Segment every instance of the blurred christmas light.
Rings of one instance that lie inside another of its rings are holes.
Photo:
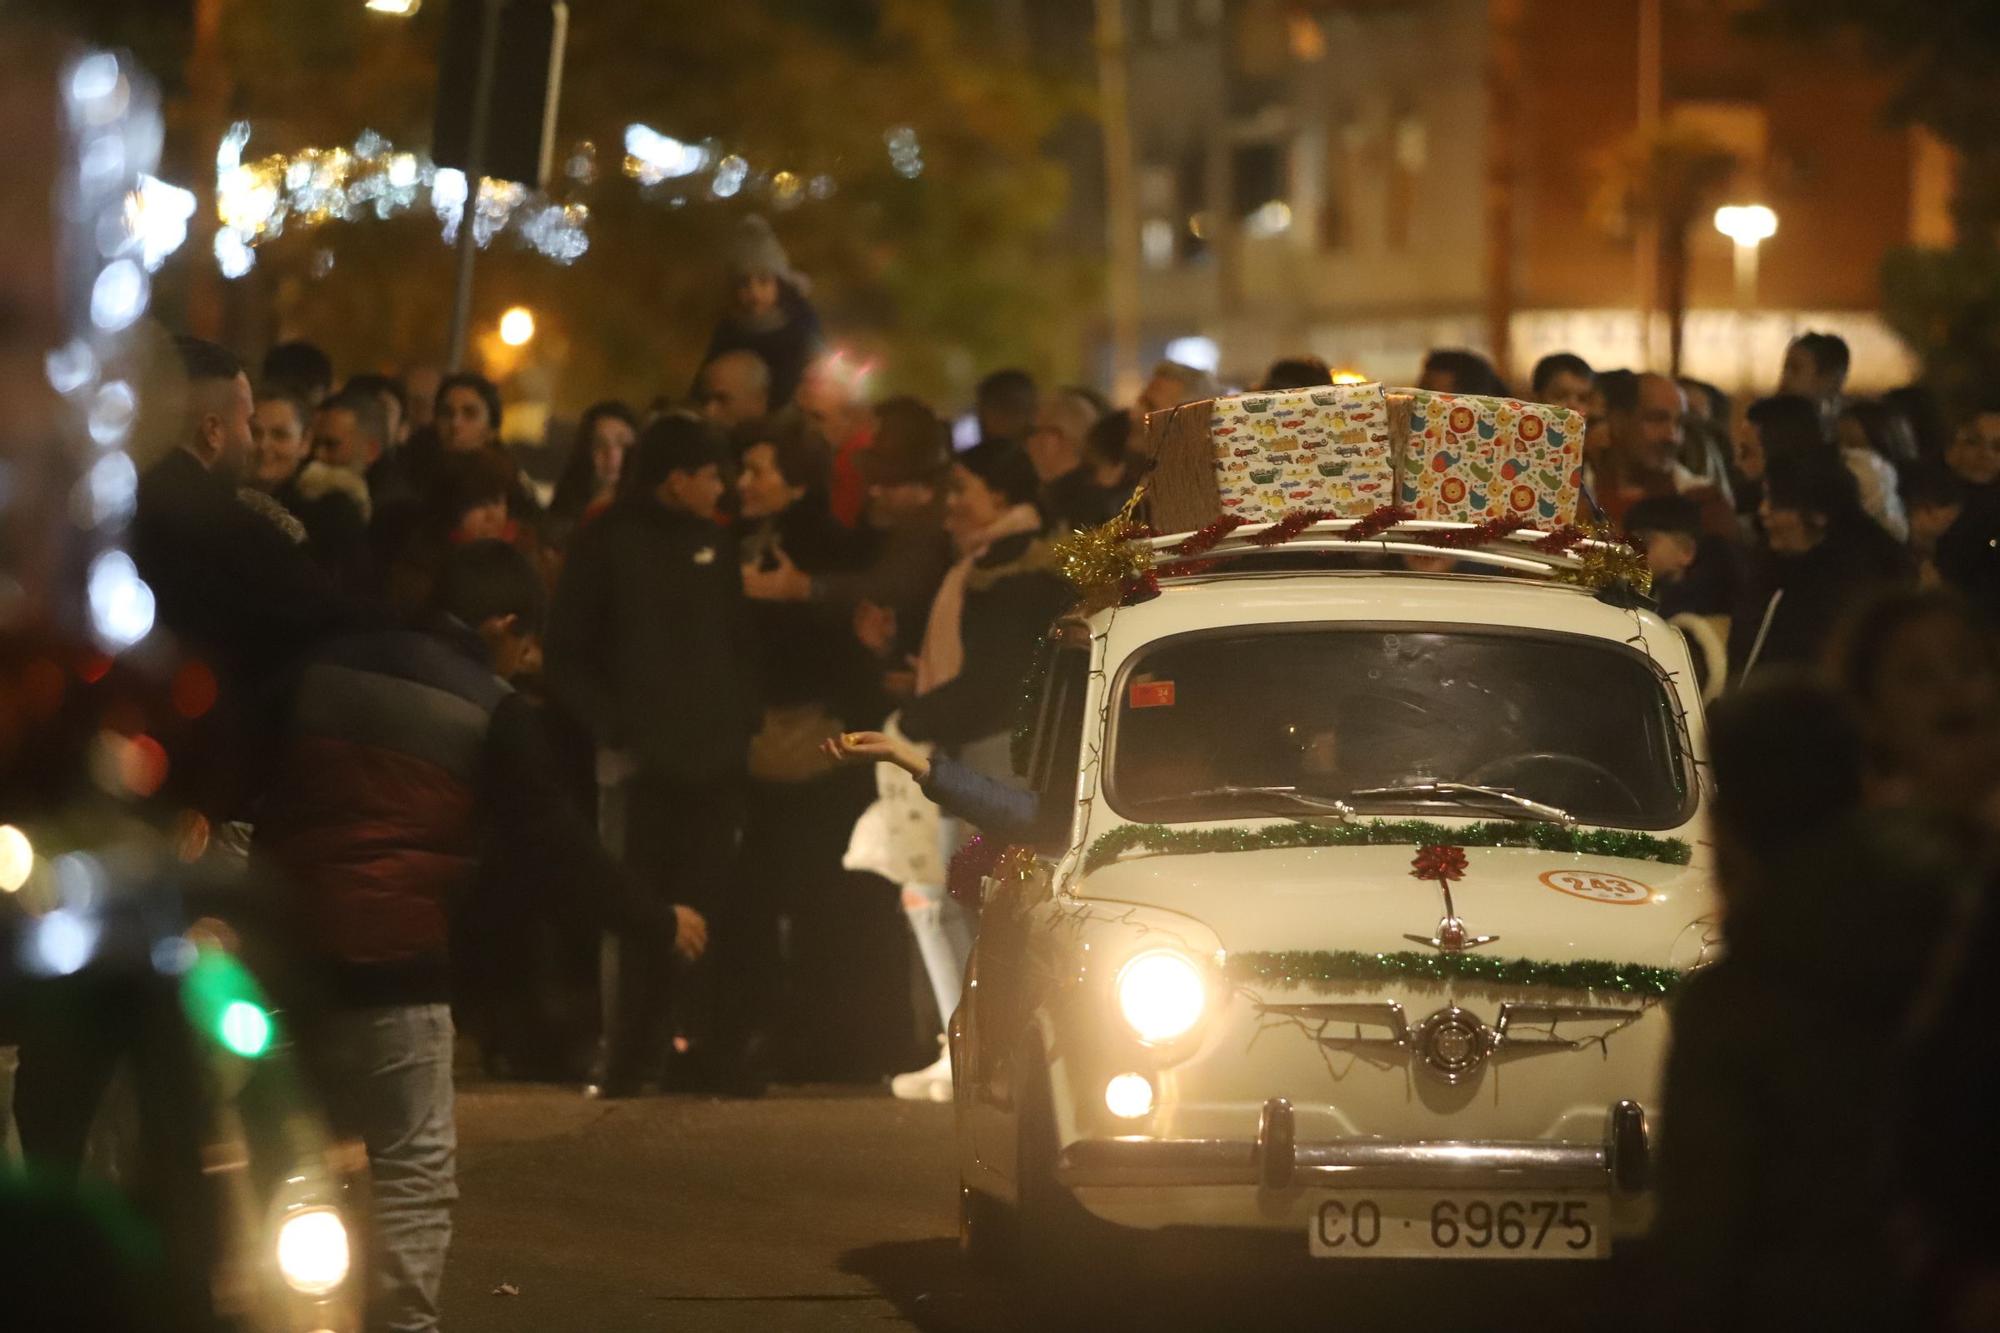
[[[149,285],[144,271],[130,259],[120,259],[107,266],[98,276],[91,293],[90,310],[92,323],[103,333],[116,333],[130,326],[145,310],[149,295]]]
[[[78,338],[49,353],[45,363],[45,371],[50,385],[57,393],[66,397],[94,384],[99,374],[99,366],[96,356],[87,342]]]
[[[420,10],[422,0],[365,0],[364,7],[369,11],[395,17],[411,17]]]
[[[255,255],[243,233],[233,228],[225,227],[218,231],[214,244],[214,252],[222,275],[229,280],[243,277],[254,268],[256,261]]]
[[[1167,343],[1164,350],[1167,359],[1182,365],[1212,373],[1216,373],[1220,365],[1220,353],[1219,346],[1215,339],[1200,334],[1175,338]]]
[[[626,155],[624,169],[627,176],[647,186],[701,172],[709,165],[711,154],[706,147],[686,143],[641,124],[627,126],[624,140]]]
[[[139,245],[143,264],[148,272],[157,271],[163,262],[185,242],[189,223],[197,205],[195,194],[142,173],[138,189],[127,196],[124,217],[126,231]]]
[[[536,323],[533,313],[525,307],[517,306],[505,311],[499,322],[499,336],[502,342],[511,347],[523,347],[535,337]]]
[[[711,185],[711,191],[717,198],[728,198],[738,194],[749,175],[750,169],[748,161],[741,156],[731,155],[724,158],[718,163],[714,179]]]
[[[238,278],[255,266],[254,247],[286,231],[369,218],[387,220],[420,207],[426,190],[446,243],[454,243],[468,193],[462,171],[436,167],[422,154],[400,150],[374,130],[363,130],[350,147],[308,148],[244,163],[242,155],[251,135],[247,123],[232,126],[218,149],[217,209],[224,225],[216,240],[216,256],[226,276]],[[488,246],[496,236],[511,229],[528,248],[566,265],[588,250],[587,211],[580,205],[564,205],[513,183],[484,179],[481,184],[474,222],[477,244]],[[328,265],[319,261],[316,276],[324,276]]]
[[[0,893],[13,894],[26,885],[34,866],[34,853],[31,841],[23,831],[11,824],[0,825]]]
[[[1292,210],[1284,201],[1274,199],[1266,202],[1248,216],[1245,222],[1245,230],[1248,235],[1260,239],[1269,239],[1282,234],[1290,228],[1292,221]]]
[[[1364,384],[1370,382],[1367,374],[1351,369],[1343,369],[1334,371],[1331,377],[1331,382],[1336,385],[1351,385]]]
[[[804,183],[797,175],[789,171],[779,171],[772,176],[770,186],[773,202],[779,209],[788,209],[798,204],[804,193]]]
[[[21,963],[30,971],[44,976],[68,976],[80,971],[95,952],[101,931],[99,923],[70,910],[58,908],[41,917],[23,940]]]
[[[922,174],[924,167],[919,140],[914,129],[908,126],[900,126],[886,132],[884,138],[894,171],[906,178],[914,179]]]
[[[103,552],[91,563],[87,579],[87,596],[95,635],[102,646],[113,652],[121,651],[140,641],[152,630],[156,604],[152,591],[140,576],[131,558],[116,549]]]

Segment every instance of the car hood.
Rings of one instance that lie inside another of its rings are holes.
[[[1412,877],[1413,846],[1369,847],[1269,849],[1237,852],[1135,856],[1091,872],[1073,891],[1084,899],[1147,905],[1191,917],[1208,926],[1228,952],[1312,950],[1386,952],[1428,948],[1405,936],[1432,937],[1444,910],[1438,883]],[[1467,848],[1467,874],[1451,887],[1457,911],[1471,935],[1497,935],[1482,954],[1550,961],[1590,959],[1654,966],[1686,967],[1696,960],[1708,931],[1692,924],[1712,917],[1715,907],[1706,869],[1611,857],[1561,854],[1522,848]]]

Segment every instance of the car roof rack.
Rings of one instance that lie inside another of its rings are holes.
[[[1162,582],[1266,573],[1274,563],[1291,566],[1339,563],[1340,558],[1378,560],[1384,556],[1433,556],[1451,559],[1460,566],[1451,573],[1483,573],[1581,585],[1588,592],[1592,582],[1583,578],[1591,555],[1630,551],[1618,543],[1589,536],[1575,536],[1575,529],[1550,530],[1526,529],[1483,536],[1481,524],[1408,519],[1383,532],[1374,523],[1363,537],[1349,535],[1366,519],[1331,519],[1311,523],[1286,540],[1272,541],[1268,536],[1280,523],[1245,524],[1200,550],[1178,551],[1195,534],[1181,533],[1144,539],[1154,552],[1154,574]]]

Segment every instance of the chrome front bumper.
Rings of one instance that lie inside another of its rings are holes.
[[[1352,1138],[1298,1144],[1293,1107],[1282,1097],[1265,1102],[1255,1140],[1122,1138],[1083,1140],[1068,1145],[1058,1158],[1057,1179],[1068,1188],[1136,1186],[1254,1186],[1277,1191],[1303,1186],[1335,1187],[1585,1190],[1633,1196],[1645,1190],[1651,1179],[1651,1151],[1645,1113],[1635,1102],[1620,1102],[1610,1110],[1602,1143],[1538,1141],[1403,1141],[1374,1138]]]

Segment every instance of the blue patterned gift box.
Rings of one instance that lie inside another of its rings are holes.
[[[1254,393],[1216,399],[1209,423],[1222,511],[1252,522],[1272,522],[1290,510],[1321,509],[1358,518],[1393,500],[1396,480],[1386,397],[1379,383]]]

